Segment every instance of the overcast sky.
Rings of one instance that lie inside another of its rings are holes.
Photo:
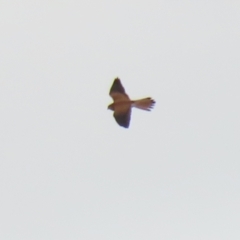
[[[116,1],[104,0],[100,1],[12,0],[0,0],[0,176],[0,239],[9,240],[147,240],[185,240],[240,239],[240,73],[240,2],[236,0],[168,1]],[[115,76],[120,78],[129,96],[133,98],[152,97],[157,101],[155,107],[151,113],[134,109],[129,130],[118,126],[107,107],[112,101],[108,94]]]

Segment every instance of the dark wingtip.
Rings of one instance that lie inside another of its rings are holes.
[[[111,94],[111,93],[116,92],[125,94],[125,90],[121,83],[120,79],[118,77],[114,79],[112,86],[110,90],[110,96]]]

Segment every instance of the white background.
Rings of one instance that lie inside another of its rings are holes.
[[[162,1],[84,1],[80,0],[56,1],[52,0],[32,1],[8,1],[0,0],[0,186],[0,239],[6,240],[71,239],[136,240],[240,239],[240,115],[239,110],[240,94],[240,1],[225,1]],[[130,129],[125,129],[118,126],[107,107],[111,101],[108,92],[115,77],[119,77],[131,98],[152,97],[158,102],[151,113],[133,109]]]

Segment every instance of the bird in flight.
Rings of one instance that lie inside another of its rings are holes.
[[[131,108],[133,107],[144,110],[149,111],[154,107],[155,101],[151,98],[150,97],[141,99],[139,100],[131,100],[125,92],[125,90],[121,83],[120,79],[116,78],[113,83],[109,93],[113,100],[113,103],[108,106],[108,109],[114,111],[113,115],[117,123],[121,126],[125,128],[128,128],[130,123],[131,113]]]

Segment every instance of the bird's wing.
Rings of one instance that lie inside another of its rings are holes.
[[[123,101],[130,100],[128,96],[125,92],[125,90],[121,83],[120,79],[118,78],[116,78],[113,83],[111,88],[109,94],[113,99],[115,101]]]
[[[113,115],[117,123],[121,126],[127,128],[129,127],[131,115],[131,107],[129,104],[129,107],[121,110],[122,111],[118,111],[118,110],[116,107]],[[126,111],[123,111],[124,110]]]

